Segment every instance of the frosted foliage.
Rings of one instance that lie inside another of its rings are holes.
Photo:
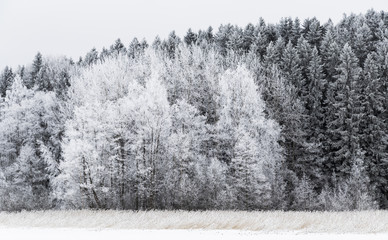
[[[190,29],[182,38],[173,31],[164,39],[157,37],[153,43],[135,38],[128,44],[118,39],[109,47],[99,50],[95,48],[75,61],[66,57],[47,57],[38,52],[30,64],[13,69],[7,66],[0,74],[0,211],[42,210],[51,209],[92,209],[149,210],[154,209],[219,210],[364,210],[388,208],[388,133],[387,116],[388,49],[386,12],[370,10],[365,14],[345,15],[337,25],[330,21],[324,23],[314,18],[304,20],[285,18],[277,24],[268,24],[261,18],[257,24],[249,24],[243,28],[229,24],[196,32]]]
[[[170,118],[166,92],[158,79],[156,71],[143,86],[126,74],[127,68],[122,68],[124,63],[128,63],[125,59],[119,60],[109,60],[104,63],[85,70],[78,80],[77,85],[71,87],[71,91],[76,94],[73,99],[81,104],[74,109],[74,118],[66,123],[66,138],[64,148],[64,161],[61,165],[61,173],[57,179],[57,196],[63,196],[63,207],[74,205],[78,207],[110,207],[118,204],[124,207],[124,197],[128,198],[126,181],[139,181],[139,178],[147,179],[155,167],[155,158],[159,158],[169,132]],[[81,92],[85,93],[81,99],[77,97]],[[100,71],[104,69],[104,74]],[[77,169],[72,168],[77,165]],[[138,184],[147,184],[142,182]],[[92,87],[93,91],[89,92]]]
[[[273,176],[268,175],[274,172],[270,171],[281,157],[278,154],[279,147],[277,144],[277,139],[279,135],[279,128],[273,121],[266,119],[263,112],[265,105],[260,96],[252,76],[246,68],[240,66],[235,70],[227,70],[220,80],[221,96],[220,95],[221,109],[219,125],[219,131],[227,134],[230,138],[230,147],[232,148],[231,161],[231,176],[234,187],[236,199],[241,207],[249,209],[259,206],[263,207],[268,203],[270,196],[270,186],[267,180]]]

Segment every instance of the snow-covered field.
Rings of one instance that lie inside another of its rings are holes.
[[[255,240],[259,239],[270,240],[386,240],[388,235],[380,233],[378,234],[338,234],[316,233],[299,234],[295,233],[267,233],[247,231],[231,230],[135,230],[113,229],[96,230],[86,229],[70,229],[40,228],[22,228],[0,229],[0,239],[5,240],[54,240],[86,240],[90,239],[95,240],[105,240],[110,239],[114,240],[135,239],[148,239],[189,240]]]
[[[10,229],[17,229],[25,231],[33,231],[29,228],[40,229],[63,229],[79,229],[76,231],[95,230],[111,231],[136,230],[236,230],[245,232],[276,233],[318,233],[335,234],[339,233],[356,234],[367,234],[371,233],[388,234],[388,211],[337,212],[283,212],[279,211],[263,212],[219,211],[198,211],[194,212],[180,211],[141,211],[137,212],[131,211],[97,211],[82,210],[78,211],[45,211],[12,213],[6,212],[0,212],[0,231],[14,231]]]

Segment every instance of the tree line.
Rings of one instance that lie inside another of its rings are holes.
[[[338,24],[333,24],[330,20],[322,24],[315,18],[305,19],[302,24],[299,19],[283,18],[276,24],[268,24],[262,19],[243,28],[229,24],[221,25],[216,32],[211,28],[194,32],[190,28],[182,39],[172,31],[164,41],[157,36],[151,44],[134,38],[127,47],[118,39],[108,48],[103,48],[100,52],[95,48],[75,62],[67,57],[43,57],[39,52],[30,65],[4,69],[0,76],[0,208],[5,211],[52,209],[175,209],[198,210],[212,209],[273,210],[344,210],[387,209],[388,202],[388,13],[370,10],[365,14],[344,16]]]

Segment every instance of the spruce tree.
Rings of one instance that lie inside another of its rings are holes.
[[[131,41],[131,42],[128,48],[128,56],[133,59],[141,52],[142,48],[142,47],[140,43],[136,37]]]
[[[38,52],[35,57],[33,61],[32,68],[27,79],[24,82],[25,86],[28,88],[33,88],[37,82],[38,80],[39,74],[41,70],[43,67],[43,61],[42,54],[39,52]]]
[[[349,45],[346,43],[339,58],[341,62],[338,68],[339,73],[333,87],[334,91],[333,99],[334,115],[328,125],[328,131],[330,135],[328,142],[330,146],[330,156],[325,167],[326,171],[332,171],[342,180],[350,175],[351,167],[356,158],[356,153],[360,151],[359,127],[360,125],[361,111],[362,107],[360,101],[360,77],[361,69],[357,58]]]
[[[303,80],[302,74],[301,61],[296,50],[292,45],[290,41],[286,47],[283,53],[281,60],[281,64],[280,66],[285,78],[289,81],[296,87],[298,96],[300,96],[303,90],[304,85],[306,84],[304,78]]]
[[[13,72],[12,69],[7,66],[6,66],[1,75],[0,76],[0,97],[3,97],[3,99],[6,95],[6,91],[9,90],[12,85],[14,77],[15,77]]]
[[[115,42],[115,43],[110,46],[110,55],[111,53],[114,57],[115,56],[122,54],[125,54],[127,50],[126,49],[124,45],[121,41],[119,37]]]
[[[296,45],[298,41],[298,40],[301,36],[301,31],[300,22],[299,18],[296,18],[294,21],[294,23],[292,27],[291,34],[291,43],[292,41],[293,45]]]
[[[374,111],[372,116],[373,118],[371,124],[375,123],[373,131],[373,135],[371,140],[375,140],[377,142],[370,142],[374,146],[369,150],[373,153],[372,164],[374,167],[369,170],[371,180],[376,186],[376,193],[379,200],[380,207],[384,208],[388,208],[388,188],[386,183],[388,178],[388,174],[386,170],[388,161],[388,83],[388,41],[386,40],[377,45],[376,57],[375,61],[373,55],[368,57],[365,64],[364,74],[368,78],[370,78],[371,83],[369,92],[375,92],[369,98],[371,102],[371,107]]]
[[[95,49],[97,48],[92,48],[90,52],[87,53],[84,59],[84,62],[83,63],[87,65],[85,66],[89,66],[96,63],[99,59],[99,55],[97,50]]]
[[[197,40],[197,34],[196,34],[193,32],[192,31],[190,27],[189,30],[187,32],[185,37],[184,38],[184,42],[188,45],[196,44]]]
[[[369,53],[373,51],[373,44],[372,40],[373,36],[371,31],[368,26],[365,23],[361,25],[363,26],[358,27],[356,32],[355,35],[354,45],[355,53],[358,58],[360,62],[360,66],[363,66],[365,60],[368,54]]]

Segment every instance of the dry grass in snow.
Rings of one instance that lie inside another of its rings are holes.
[[[267,232],[287,232],[310,233],[388,233],[388,211],[337,212],[283,212],[279,211],[265,212],[221,211],[197,211],[193,212],[183,211],[116,211],[112,210],[106,211],[99,211],[81,210],[79,211],[47,211],[25,212],[14,213],[4,212],[0,212],[0,228],[36,227],[47,228],[82,228],[105,229],[188,229],[221,230],[243,230]]]

